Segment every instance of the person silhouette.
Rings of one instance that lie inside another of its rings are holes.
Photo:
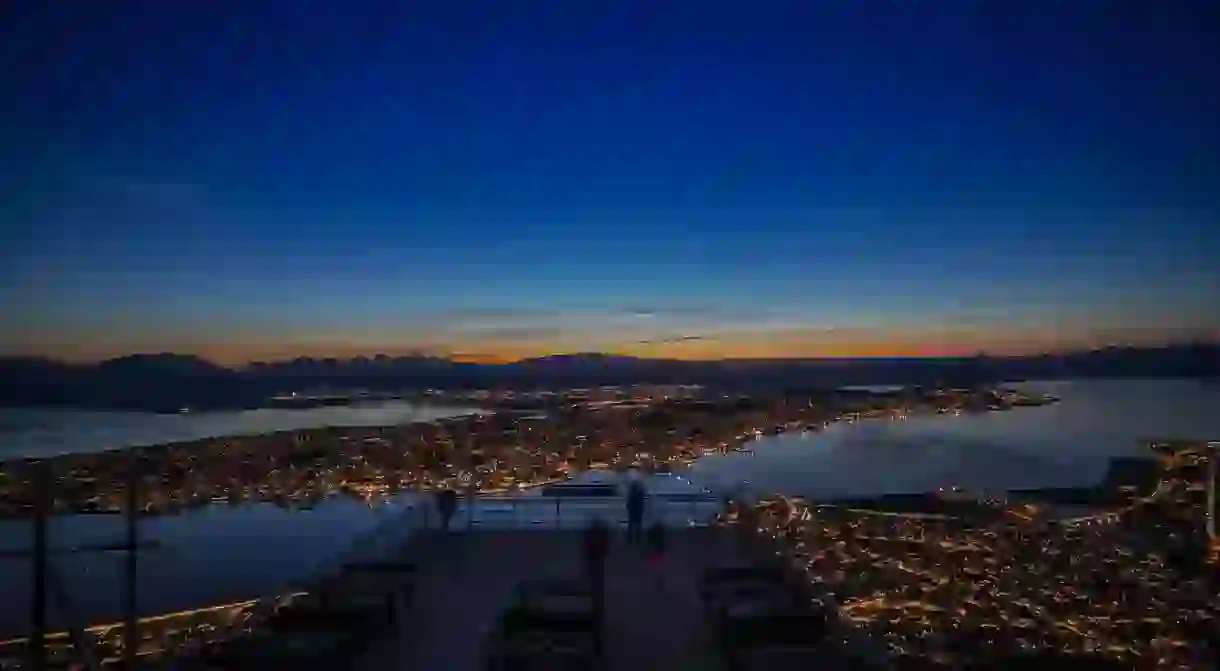
[[[626,502],[628,519],[628,541],[634,543],[642,540],[642,526],[646,496],[646,489],[642,482],[635,480],[629,485]]]
[[[451,521],[456,511],[457,503],[457,495],[455,491],[451,489],[445,489],[438,492],[436,502],[439,514],[440,514],[443,531],[449,531]]]

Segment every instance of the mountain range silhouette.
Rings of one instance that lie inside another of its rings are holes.
[[[254,362],[239,368],[224,367],[196,356],[170,353],[134,354],[91,364],[72,364],[48,358],[28,357],[0,358],[0,406],[56,406],[163,411],[260,407],[271,394],[318,388],[399,391],[429,388],[459,389],[501,385],[519,388],[546,388],[640,383],[699,384],[745,391],[762,390],[824,389],[844,385],[918,384],[980,385],[1009,380],[1096,377],[1195,377],[1213,380],[1220,376],[1220,344],[1197,342],[1159,347],[1118,347],[1036,356],[929,358],[739,359],[704,361],[647,359],[601,353],[560,354],[500,364],[462,362],[436,356],[363,356],[347,359],[303,358],[274,362]]]

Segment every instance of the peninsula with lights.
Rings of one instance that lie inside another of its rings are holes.
[[[867,391],[855,389],[746,395],[717,393],[695,386],[645,385],[527,392],[487,391],[430,393],[452,404],[475,399],[496,412],[384,427],[330,427],[210,439],[0,463],[0,517],[30,517],[34,508],[30,476],[35,467],[48,469],[57,486],[50,508],[57,514],[113,512],[126,506],[126,490],[134,477],[142,489],[141,513],[151,515],[171,514],[199,506],[262,501],[293,507],[311,506],[329,497],[344,496],[370,500],[405,491],[471,487],[482,493],[513,491],[559,481],[574,473],[593,470],[669,471],[708,455],[731,452],[762,435],[821,430],[839,421],[900,420],[917,413],[957,415],[998,411],[1055,401],[1051,398],[989,389]],[[534,410],[520,412],[520,403],[530,404]]]

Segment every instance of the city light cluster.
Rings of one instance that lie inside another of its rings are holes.
[[[943,516],[852,510],[780,497],[765,499],[752,508],[737,507],[724,515],[723,523],[743,525],[777,545],[783,555],[836,596],[844,614],[899,656],[919,657],[932,662],[1001,659],[1014,654],[1049,651],[1108,658],[1136,668],[1196,668],[1208,651],[1203,647],[1220,632],[1220,582],[1216,570],[1206,564],[1213,544],[1207,534],[1206,493],[1212,486],[1211,452],[1188,447],[1167,451],[1160,447],[1160,480],[1154,492],[1116,510],[1104,512],[1086,523],[1060,521],[1026,514],[1010,515],[1005,502],[988,523]]]

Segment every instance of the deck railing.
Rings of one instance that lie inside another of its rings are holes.
[[[344,572],[344,567],[353,563],[384,560],[402,555],[417,538],[440,529],[440,516],[433,496],[418,495],[388,505],[376,514],[381,518],[371,527],[355,536],[342,550],[319,561],[306,575],[256,599],[140,619],[140,660],[171,657],[190,648],[181,630],[202,627],[210,629],[209,639],[256,628],[285,604],[314,590],[321,583]],[[624,496],[552,496],[530,493],[461,497],[450,524],[451,532],[464,533],[497,530],[533,531],[582,528],[595,518],[617,527],[627,523]],[[646,523],[658,522],[671,527],[708,525],[716,519],[726,499],[708,491],[696,492],[656,492],[646,495]],[[80,642],[53,632],[47,636],[57,649],[48,661],[51,668],[76,668],[86,665],[86,657],[97,655],[106,667],[122,661],[123,622],[90,626],[82,632],[94,644],[80,651]],[[0,670],[30,668],[21,651],[27,642],[15,638],[0,649]]]
[[[468,527],[475,529],[580,529],[597,519],[613,526],[626,525],[627,514],[624,497],[512,496],[477,498],[472,512],[468,503],[464,503],[453,523],[455,528]],[[724,506],[724,499],[710,493],[655,493],[645,497],[645,524],[658,522],[666,526],[705,526],[711,523]]]

